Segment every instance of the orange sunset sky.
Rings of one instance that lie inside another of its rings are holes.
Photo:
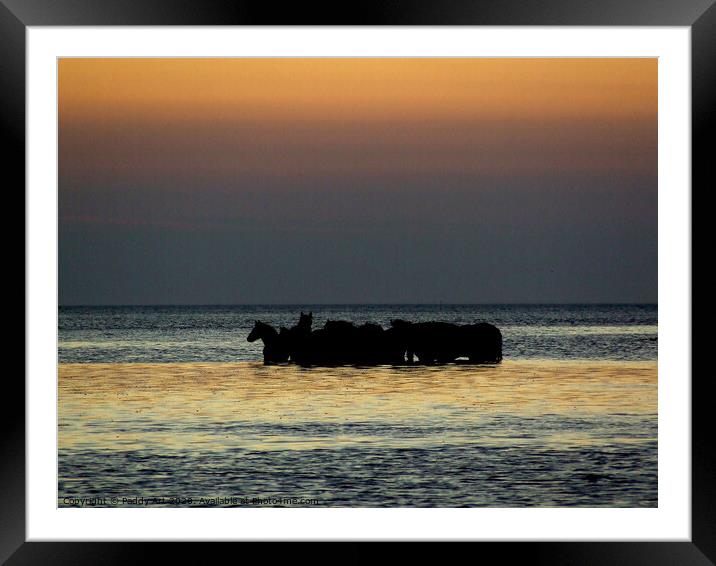
[[[657,59],[221,59],[60,59],[59,64],[60,295],[67,302],[309,302],[313,300],[374,302],[454,300],[471,302],[593,300],[655,301],[656,280]],[[282,253],[312,253],[318,269],[328,273],[343,265],[349,271],[314,281]],[[175,282],[186,268],[186,253],[193,253],[217,284]],[[232,266],[242,261],[262,266],[266,281]],[[535,287],[527,290],[497,282],[528,278]],[[540,271],[538,261],[552,261],[562,277]],[[451,288],[450,280],[478,277],[470,287]],[[103,247],[115,257],[111,265],[95,257]],[[146,282],[133,273],[147,265]],[[282,285],[267,280],[278,277],[296,282]],[[181,244],[190,232],[194,249]],[[430,242],[407,250],[408,241]],[[165,270],[153,272],[157,256]],[[451,276],[434,275],[436,265]],[[349,266],[362,265],[364,278]],[[165,247],[152,249],[158,237]],[[478,266],[491,265],[488,276]],[[118,291],[117,280],[130,291]]]
[[[510,167],[513,172],[526,172],[555,165],[586,170],[612,168],[653,167],[657,107],[657,59],[462,59],[65,59],[60,61],[59,92],[61,123],[74,149],[89,151],[98,158],[90,168],[98,174],[141,167],[170,174],[184,169],[177,161],[189,158],[188,166],[217,171],[245,171],[266,174],[314,174],[319,170],[361,174],[401,172],[409,159],[413,172],[443,166],[478,172]],[[77,151],[62,153],[71,167]],[[236,149],[241,148],[242,162],[234,159]],[[186,137],[202,136],[203,145]],[[282,166],[277,168],[273,158],[281,158]]]

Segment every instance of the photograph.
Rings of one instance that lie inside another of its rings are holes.
[[[655,57],[57,57],[57,508],[659,508],[658,311],[659,59]]]

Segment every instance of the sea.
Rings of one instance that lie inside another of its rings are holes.
[[[658,506],[657,367],[658,335],[657,305],[437,305],[124,306],[60,307],[58,317],[58,507],[654,507]],[[494,365],[399,366],[312,368],[262,364],[262,344],[245,340],[257,319],[277,327],[293,327],[301,312],[313,312],[315,330],[329,320],[378,323],[387,328],[391,319],[461,323],[490,322],[502,331],[504,362]]]

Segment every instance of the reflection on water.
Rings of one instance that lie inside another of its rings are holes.
[[[294,366],[265,366],[253,363],[120,364],[60,364],[59,377],[59,505],[67,505],[66,497],[192,497],[195,505],[200,497],[308,497],[325,506],[521,506],[548,505],[615,506],[656,506],[657,384],[656,362],[559,362],[509,361],[497,366],[302,369]]]

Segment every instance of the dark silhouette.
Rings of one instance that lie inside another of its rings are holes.
[[[259,339],[263,341],[264,345],[263,352],[265,364],[278,363],[287,363],[290,355],[289,338],[290,331],[282,327],[279,332],[269,324],[256,320],[254,327],[247,338],[247,342],[253,342]]]
[[[302,332],[306,332],[310,333],[312,328],[313,316],[312,311],[307,314],[305,314],[301,311],[298,324],[291,330],[298,330]]]
[[[292,361],[296,361],[296,359],[301,357],[301,352],[307,349],[311,334],[313,318],[312,311],[307,314],[301,311],[298,324],[287,331],[288,348],[290,357]]]
[[[337,365],[341,363],[352,363],[350,353],[353,338],[351,329],[352,325],[341,321],[327,321],[323,329],[319,329],[303,336],[299,345],[295,349],[295,353],[291,360],[301,365]]]
[[[393,320],[389,329],[384,329],[379,325],[370,322],[356,327],[352,322],[328,320],[322,329],[312,330],[313,314],[301,312],[298,324],[290,329],[282,328],[278,332],[270,325],[257,321],[247,340],[252,342],[260,338],[264,343],[264,360],[265,364],[292,362],[303,366],[322,365],[326,366],[341,365],[371,366],[387,364],[396,365],[415,362],[415,357],[422,364],[442,364],[455,362],[460,358],[466,358],[472,363],[496,363],[502,360],[502,335],[495,326],[485,323],[462,325],[440,322],[422,322],[416,323],[400,320]]]
[[[350,322],[328,320],[323,328],[310,333],[292,357],[292,361],[302,365],[363,365],[400,364],[405,362],[405,349],[398,340],[395,332],[384,330],[380,325],[369,323],[357,326]]]
[[[422,364],[441,364],[453,362],[460,358],[466,357],[472,363],[496,363],[502,361],[502,336],[500,331],[493,325],[486,323],[462,325],[440,322],[425,322],[413,323],[397,319],[391,322],[391,326],[397,331],[403,344],[405,344],[408,362],[412,363],[415,355]]]

